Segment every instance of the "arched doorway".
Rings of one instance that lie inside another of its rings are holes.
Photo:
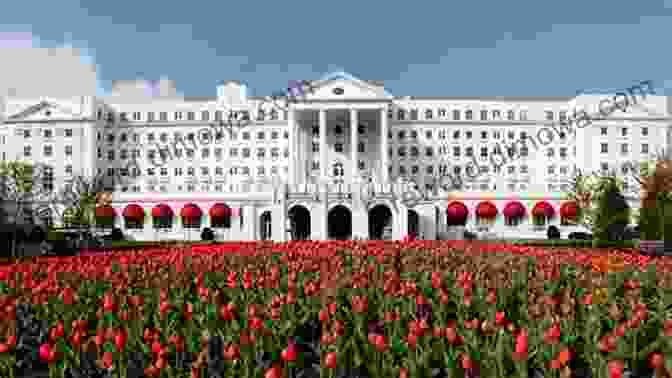
[[[272,219],[270,211],[264,211],[260,217],[260,226],[261,240],[270,240],[272,237]]]
[[[291,240],[306,240],[310,239],[311,230],[310,227],[311,222],[310,215],[310,211],[305,207],[301,205],[295,205],[289,210],[288,215],[290,220]]]
[[[391,239],[392,227],[392,213],[388,206],[382,204],[378,204],[369,210],[369,238],[372,240],[378,240]]]
[[[415,210],[409,209],[408,212],[408,233],[409,235],[413,235],[417,237],[420,237],[420,235],[419,214]]]
[[[342,240],[346,240],[350,238],[352,233],[352,215],[349,209],[342,205],[337,205],[328,212],[328,235],[329,239]]]

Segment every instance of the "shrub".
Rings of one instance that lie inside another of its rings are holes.
[[[560,239],[561,237],[560,231],[559,230],[557,226],[553,225],[552,225],[548,227],[547,232],[547,238],[550,239]]]
[[[204,228],[201,234],[201,239],[204,241],[212,241],[215,239],[215,235],[212,229],[210,228]]]

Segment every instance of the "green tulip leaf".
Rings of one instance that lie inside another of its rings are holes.
[[[207,319],[211,321],[216,319],[217,317],[217,312],[216,305],[211,303],[207,305],[206,313],[207,311]]]

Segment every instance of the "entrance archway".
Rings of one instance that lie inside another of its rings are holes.
[[[408,235],[412,235],[419,237],[420,235],[419,214],[415,210],[409,209],[408,212]]]
[[[290,220],[291,228],[290,226],[292,240],[306,240],[310,239],[311,230],[310,226],[311,222],[310,215],[310,211],[305,207],[301,205],[295,205],[289,210],[288,215]]]
[[[372,240],[378,240],[391,239],[392,227],[392,213],[388,206],[382,204],[378,204],[369,210],[369,238]]]
[[[329,239],[342,240],[346,240],[350,239],[352,232],[352,215],[350,210],[346,207],[342,205],[337,205],[328,212],[328,235]]]

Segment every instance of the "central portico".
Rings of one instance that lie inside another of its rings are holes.
[[[369,238],[371,229],[375,229],[379,237],[397,238],[403,233],[401,219],[399,205],[392,204],[392,197],[374,199],[362,198],[364,185],[378,184],[380,193],[391,193],[389,174],[388,135],[389,131],[388,114],[393,98],[379,83],[365,82],[343,72],[328,75],[313,83],[312,91],[299,101],[290,104],[288,112],[289,148],[291,160],[288,175],[287,212],[293,237],[310,235],[310,239],[332,239]],[[369,219],[369,209],[376,206],[382,219]],[[296,230],[302,224],[304,229]]]
[[[375,181],[382,183],[389,183],[388,135],[389,131],[388,114],[393,97],[381,87],[365,82],[341,72],[327,76],[316,82],[312,91],[300,102],[291,104],[288,113],[288,127],[290,134],[290,156],[296,156],[289,165],[288,181],[290,185],[315,182],[312,178],[323,184],[336,184],[340,182],[354,183],[358,182],[362,171],[378,171]],[[314,153],[318,154],[317,165],[319,169],[313,169]],[[367,159],[360,161],[360,153],[366,155]],[[314,147],[314,136],[318,137]],[[346,165],[348,174],[344,174]]]

